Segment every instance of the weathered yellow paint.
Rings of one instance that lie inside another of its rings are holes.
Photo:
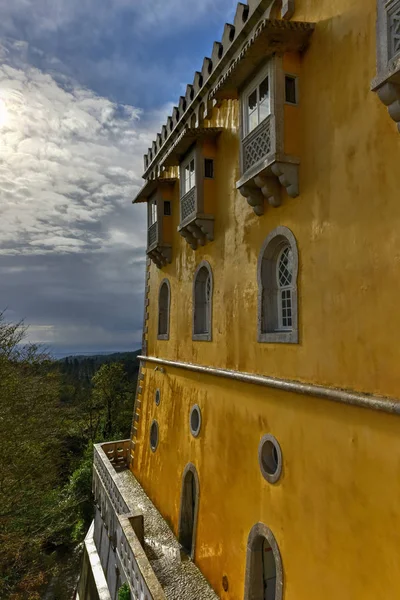
[[[369,88],[375,73],[375,0],[296,0],[296,19],[317,22],[310,46],[298,64],[290,55],[284,59],[290,72],[299,69],[300,107],[285,107],[285,147],[300,158],[300,197],[284,199],[281,208],[266,208],[265,216],[257,217],[234,186],[239,177],[238,103],[231,100],[215,110],[210,125],[226,127],[215,143],[215,196],[211,210],[215,217],[215,241],[194,252],[176,231],[179,224],[179,189],[175,185],[173,207],[173,262],[160,270],[151,265],[148,347],[149,355],[400,398],[400,346],[397,342],[400,319],[398,304],[400,253],[400,207],[398,188],[398,165],[400,161],[400,137],[384,106]],[[200,479],[200,509],[195,560],[222,599],[243,600],[247,536],[254,524],[261,520],[273,531],[281,551],[285,577],[284,600],[338,600],[397,598],[400,585],[400,572],[396,565],[400,536],[400,417],[169,368],[163,374],[146,365],[134,471],[155,504],[177,532],[182,473],[188,461],[195,463]],[[257,344],[257,260],[264,238],[279,225],[288,226],[296,237],[300,255],[299,286],[300,344]],[[205,258],[214,269],[213,342],[192,342],[192,290],[194,269]],[[269,485],[261,476],[257,456],[258,442],[264,433],[273,433],[281,444],[284,460],[283,476],[276,485]],[[157,308],[159,283],[168,276],[171,286],[170,341],[157,341]],[[203,410],[203,428],[198,440],[189,435],[189,410],[197,402]],[[148,447],[149,427],[154,417],[160,425],[160,444],[154,455]],[[156,388],[161,389],[161,404],[157,408],[153,399]],[[222,575],[229,577],[229,592],[222,592]]]
[[[149,352],[156,355],[329,385],[392,396],[399,394],[397,367],[400,360],[400,344],[393,344],[393,332],[400,328],[400,314],[396,307],[394,292],[398,285],[398,266],[400,259],[400,233],[395,224],[400,220],[400,204],[398,200],[397,164],[400,156],[400,137],[385,108],[368,87],[375,73],[375,2],[341,0],[314,2],[297,0],[296,18],[318,22],[309,47],[302,60],[301,107],[300,195],[297,199],[285,198],[281,208],[267,208],[263,217],[255,216],[243,197],[236,191],[235,183],[239,178],[238,110],[233,101],[224,105],[210,125],[233,126],[216,139],[216,161],[215,241],[194,252],[176,231],[179,224],[179,190],[175,185],[173,263],[161,270],[151,267],[152,309],[149,334]],[[256,269],[258,254],[264,239],[278,224],[289,227],[297,239],[300,255],[299,289],[300,346],[257,344],[257,292]],[[192,278],[196,265],[205,258],[213,266],[215,281],[213,343],[191,342]],[[169,342],[156,342],[157,315],[156,304],[158,283],[166,276],[170,278],[172,292],[171,337]]]
[[[247,537],[252,526],[260,520],[271,528],[279,544],[285,573],[285,600],[338,600],[396,598],[400,584],[400,572],[397,567],[397,549],[400,543],[399,511],[400,483],[400,418],[335,403],[167,368],[165,374],[156,373],[150,364],[145,372],[146,403],[140,420],[139,443],[135,456],[135,472],[150,497],[177,534],[182,472],[188,462],[195,463],[200,481],[199,517],[195,561],[220,596],[234,600],[243,600]],[[258,466],[258,445],[263,433],[272,432],[280,442],[284,463],[283,474],[278,484],[270,485],[264,480]],[[201,407],[203,422],[199,439],[192,438],[189,428],[189,411],[196,402]],[[150,423],[156,418],[160,428],[160,442],[155,455],[150,451],[148,443]],[[229,591],[226,595],[221,588],[224,573],[229,577]],[[157,388],[161,390],[161,404],[156,406],[153,397]]]

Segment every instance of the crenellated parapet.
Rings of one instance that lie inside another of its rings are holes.
[[[261,18],[269,19],[272,14],[283,19],[290,19],[294,12],[295,0],[248,0],[247,4],[243,3],[238,3],[233,25],[226,22],[221,42],[215,41],[212,50],[211,57],[204,58],[201,71],[195,71],[193,83],[187,85],[185,96],[181,96],[171,115],[156,137],[144,158],[144,179],[156,179],[161,174],[163,158],[168,152],[173,141],[187,127],[201,127],[210,116],[215,100],[210,94],[223,72],[257,24]]]

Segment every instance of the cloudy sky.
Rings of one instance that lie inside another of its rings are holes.
[[[225,21],[232,21],[236,6],[233,0],[61,0],[0,0],[0,311],[5,309],[9,320],[26,320],[31,341],[44,343],[56,355],[124,350],[140,348],[143,306],[146,224],[143,206],[133,207],[131,201],[142,182],[143,155],[196,70],[201,68],[204,55],[210,54],[214,39],[220,39]]]

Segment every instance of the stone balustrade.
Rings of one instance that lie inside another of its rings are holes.
[[[121,477],[123,468],[127,469],[130,451],[130,440],[101,444],[94,447],[93,492],[96,505],[96,512],[93,533],[93,539],[108,586],[111,599],[117,600],[119,587],[125,582],[129,584],[132,600],[166,600],[163,590],[151,566],[143,548],[144,539],[143,522],[143,515],[138,513],[128,502],[123,493],[124,487]],[[81,592],[80,597],[85,599],[85,595]]]

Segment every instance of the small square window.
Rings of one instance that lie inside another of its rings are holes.
[[[164,201],[164,215],[166,216],[170,216],[171,214],[171,202],[169,201]]]
[[[214,176],[214,160],[212,159],[205,159],[204,163],[205,177],[206,178],[213,178]]]
[[[297,99],[297,78],[293,76],[286,75],[285,78],[285,101],[288,103],[293,104],[297,104],[298,100]]]

